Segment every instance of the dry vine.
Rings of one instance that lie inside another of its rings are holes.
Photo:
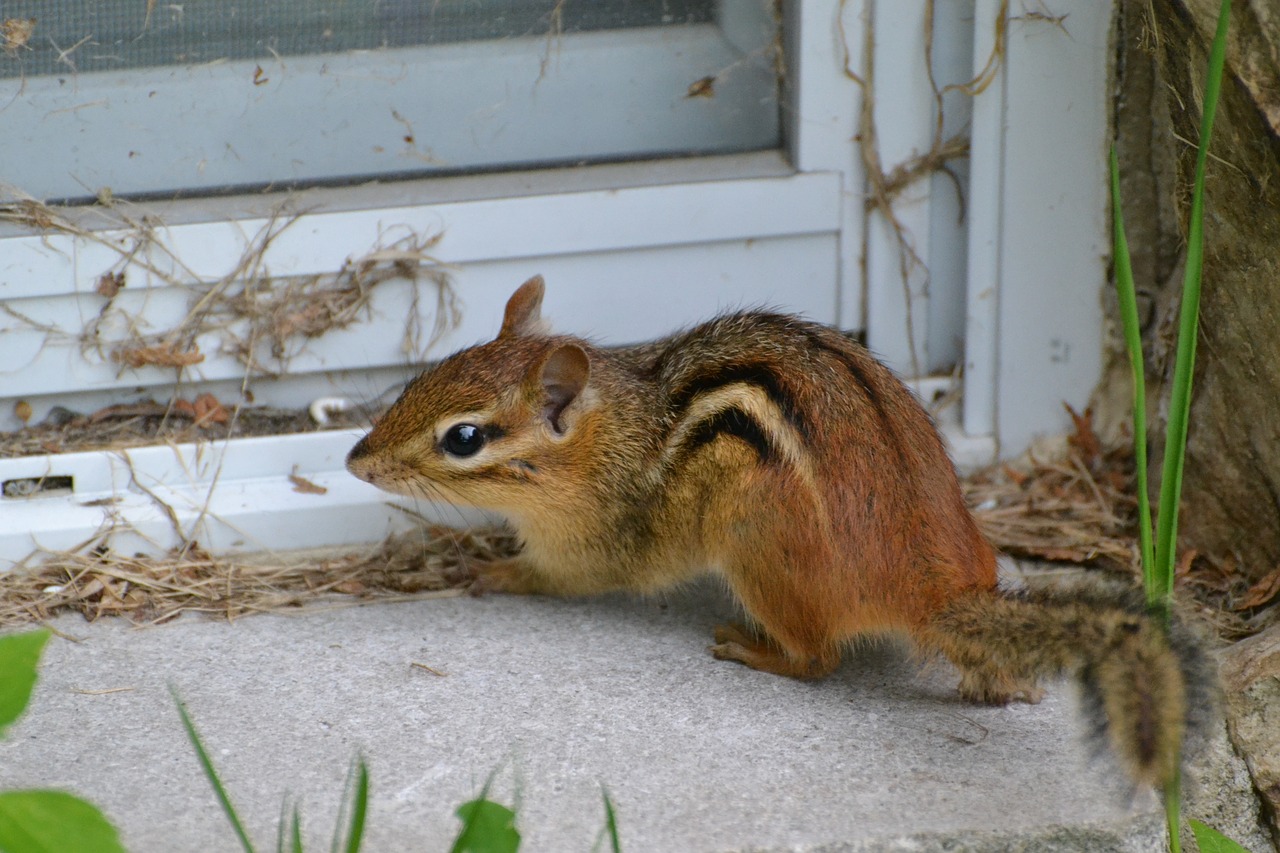
[[[108,230],[86,228],[57,209],[9,189],[12,200],[0,205],[0,220],[29,228],[44,236],[63,235],[113,251],[115,263],[100,274],[94,291],[103,301],[94,316],[78,331],[38,322],[9,306],[0,306],[8,315],[45,333],[48,340],[74,340],[84,353],[118,365],[120,371],[151,366],[175,369],[179,375],[204,361],[211,346],[234,356],[245,368],[245,378],[280,375],[311,340],[368,316],[373,290],[391,280],[408,280],[413,286],[413,305],[404,332],[403,350],[414,361],[458,320],[458,304],[445,266],[429,253],[442,236],[409,234],[382,244],[327,275],[272,276],[267,264],[267,251],[277,238],[300,219],[300,213],[275,212],[252,238],[231,270],[211,281],[192,271],[161,236],[161,224],[150,214],[133,215],[131,205],[114,200],[92,210],[109,218]],[[137,311],[120,306],[119,296],[129,290],[129,276],[144,273],[160,285],[187,291],[190,301],[184,317],[170,328],[151,332]],[[425,342],[418,321],[417,307],[423,280],[434,286],[437,301],[436,324]]]
[[[924,37],[927,72],[934,99],[934,135],[930,149],[887,169],[881,160],[875,112],[875,31],[873,26],[864,27],[864,67],[861,74],[855,71],[842,16],[847,0],[843,0],[838,20],[840,42],[843,50],[842,72],[862,90],[858,143],[868,185],[865,210],[880,214],[889,225],[897,246],[898,264],[906,306],[906,339],[911,356],[913,376],[923,375],[918,361],[915,328],[911,308],[912,298],[911,275],[918,270],[924,275],[924,289],[928,288],[929,270],[916,249],[909,231],[896,214],[893,204],[906,188],[923,178],[938,172],[950,175],[949,162],[969,155],[969,142],[965,132],[944,139],[943,97],[950,92],[960,92],[972,97],[978,96],[992,84],[1003,60],[1008,0],[1002,0],[993,24],[995,32],[994,46],[983,67],[974,77],[964,83],[939,86],[933,68],[934,0],[927,0],[925,8]]]

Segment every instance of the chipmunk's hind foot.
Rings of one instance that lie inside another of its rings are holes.
[[[790,653],[768,638],[755,636],[742,626],[720,625],[714,631],[715,644],[709,648],[716,659],[736,661],[758,670],[784,676],[805,679],[813,679],[823,677],[835,669],[840,660],[839,649],[819,651],[813,654],[800,654]]]
[[[1038,704],[1044,697],[1046,691],[1036,685],[1035,681],[1030,679],[1022,679],[988,668],[970,668],[961,670],[961,678],[958,689],[961,698],[967,701],[983,704],[996,705],[1005,705],[1015,701],[1031,704]]]

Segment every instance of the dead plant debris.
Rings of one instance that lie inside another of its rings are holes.
[[[313,482],[301,476],[297,472],[297,466],[294,466],[293,472],[288,477],[289,481],[293,484],[293,491],[302,494],[311,494],[320,495],[327,494],[328,489]]]
[[[964,494],[986,536],[1000,552],[1016,558],[1069,563],[1129,574],[1138,582],[1141,573],[1137,528],[1137,507],[1132,446],[1106,447],[1093,430],[1091,410],[1080,414],[1068,407],[1075,429],[1063,447],[1038,454],[1031,451],[1015,463],[999,463],[970,475],[961,482]],[[1175,583],[1198,604],[1201,614],[1223,638],[1234,639],[1255,633],[1280,618],[1280,607],[1266,607],[1280,598],[1280,569],[1250,587],[1232,555],[1210,555],[1189,547],[1180,552],[1175,569]]]
[[[147,346],[143,345],[131,346],[123,346],[112,351],[111,358],[115,361],[134,369],[149,366],[176,368],[184,368],[203,362],[205,357],[196,347],[181,352],[173,342],[166,342],[157,345]]]
[[[365,255],[347,259],[338,270],[323,274],[277,276],[270,272],[268,258],[270,246],[302,218],[293,199],[285,199],[254,233],[248,236],[242,254],[221,278],[202,277],[191,271],[168,242],[160,219],[129,202],[111,199],[94,208],[94,215],[106,221],[90,230],[66,211],[5,187],[13,198],[0,203],[0,221],[14,224],[45,236],[65,235],[109,251],[114,263],[96,277],[94,290],[104,301],[79,329],[41,323],[6,305],[0,311],[21,323],[44,333],[51,342],[77,342],[83,356],[93,356],[120,366],[121,371],[156,367],[184,371],[206,360],[197,339],[211,352],[230,354],[244,367],[245,379],[278,376],[288,371],[292,359],[306,350],[309,342],[371,315],[373,292],[387,282],[398,281],[410,285],[410,306],[403,329],[402,350],[411,360],[418,359],[445,332],[459,323],[460,311],[447,266],[429,254],[444,235],[437,233],[421,234],[405,229],[383,235]],[[123,305],[116,295],[138,275],[148,288],[163,287],[187,293],[186,315],[170,328],[151,331],[137,307]],[[425,335],[418,306],[425,291],[435,295],[433,328]]]
[[[36,555],[29,564],[0,575],[0,627],[46,621],[67,612],[78,612],[91,621],[110,615],[124,618],[135,624],[158,624],[188,613],[201,613],[230,620],[247,614],[366,602],[459,595],[471,584],[476,566],[511,556],[517,550],[513,535],[499,530],[461,531],[430,525],[365,549],[341,554],[309,552],[291,555],[213,557],[195,544],[160,557],[126,556],[91,548],[80,552]]]
[[[52,410],[43,422],[9,432],[0,432],[0,458],[99,450],[119,450],[162,443],[185,443],[241,437],[290,434],[359,425],[361,414],[357,411],[337,414],[322,426],[317,425],[306,411],[265,407],[232,407],[206,392],[192,400],[176,398],[166,404],[151,400],[108,406],[90,414],[83,414],[59,407]]]
[[[8,18],[0,22],[0,39],[4,53],[10,57],[16,56],[20,50],[29,47],[29,43],[34,33],[37,22],[37,18]]]
[[[141,622],[161,621],[186,611],[210,612],[230,618],[244,613],[295,607],[340,595],[363,600],[461,589],[470,581],[465,566],[514,554],[516,546],[510,534],[492,531],[461,532],[431,526],[358,553],[302,557],[288,562],[208,555],[195,546],[160,558],[132,557],[96,552],[36,556],[26,568],[0,576],[0,625],[45,619],[72,608],[91,618],[117,614]],[[963,480],[964,495],[989,540],[1002,552],[1017,558],[1070,563],[1139,576],[1132,448],[1104,446],[1092,428],[1092,413],[1069,411],[1076,429],[1064,444],[978,471]],[[190,401],[177,399],[166,405],[150,401],[110,406],[88,415],[56,410],[44,423],[0,436],[0,457],[104,448],[119,449],[148,444],[318,430],[308,412],[246,407],[232,413],[210,393]],[[1176,576],[1180,588],[1194,597],[1220,634],[1233,639],[1254,633],[1280,618],[1280,567],[1251,586],[1230,555],[1212,555],[1188,548],[1179,555]],[[289,478],[299,493],[321,494],[325,488],[295,473]]]

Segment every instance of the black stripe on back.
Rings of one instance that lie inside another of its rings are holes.
[[[694,397],[707,391],[737,383],[749,384],[760,388],[778,408],[786,419],[807,442],[811,437],[811,429],[791,394],[783,388],[776,375],[768,365],[756,362],[729,363],[714,371],[694,377],[686,384],[674,392],[671,399],[672,407],[677,412],[683,411]],[[742,411],[735,408],[727,411]]]
[[[746,442],[756,451],[761,461],[766,463],[774,461],[777,457],[777,453],[765,431],[749,414],[737,407],[730,407],[721,410],[700,421],[686,438],[681,450],[682,455],[691,454],[714,441],[721,436],[729,436]]]
[[[826,341],[817,332],[810,332],[809,338],[812,345],[834,357],[843,364],[851,376],[861,389],[869,404],[875,412],[880,423],[882,437],[892,446],[900,464],[905,466],[907,457],[901,444],[895,427],[886,409],[878,391],[857,358],[840,348]]]
[[[883,405],[879,398],[879,394],[869,379],[866,373],[856,359],[844,350],[824,340],[821,335],[811,332],[808,337],[812,345],[839,360],[858,384],[871,405],[883,416]]]

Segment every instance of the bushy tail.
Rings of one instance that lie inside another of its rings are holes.
[[[1063,586],[1014,592],[981,592],[959,598],[932,619],[919,638],[922,644],[946,656],[962,671],[961,694],[971,700],[1002,703],[1016,698],[1034,702],[1040,698],[1037,680],[1066,673],[1080,678],[1087,707],[1098,734],[1106,739],[1135,782],[1162,788],[1178,774],[1185,741],[1195,743],[1215,705],[1210,667],[1198,643],[1176,620],[1168,632],[1149,614],[1140,591],[1080,585]]]

